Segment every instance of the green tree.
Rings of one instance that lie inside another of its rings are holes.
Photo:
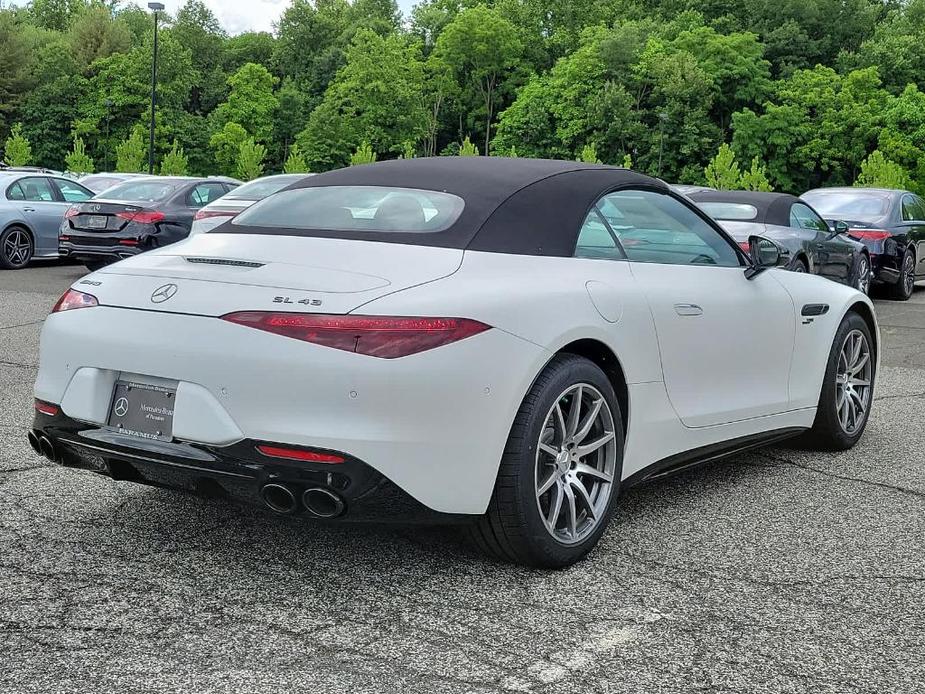
[[[369,143],[364,141],[357,148],[350,158],[350,164],[351,166],[375,163],[377,160],[377,155]]]
[[[135,173],[145,172],[147,166],[147,146],[143,130],[140,125],[131,130],[131,135],[119,144],[116,148],[116,172]]]
[[[263,175],[264,171],[264,167],[263,162],[266,155],[266,148],[261,144],[255,142],[253,138],[248,137],[240,146],[236,163],[236,174],[238,178],[244,181],[252,180]]]
[[[744,190],[767,192],[773,191],[773,187],[768,180],[766,172],[766,168],[760,161],[759,157],[752,158],[750,168],[741,175],[739,187]]]
[[[325,170],[346,165],[357,148],[365,140],[378,155],[399,154],[404,141],[418,142],[425,135],[427,123],[422,96],[423,67],[418,47],[408,46],[400,36],[394,35],[383,38],[368,29],[358,31],[346,54],[346,63],[327,90],[321,103],[310,115],[307,126],[298,136],[297,142],[313,171]]]
[[[28,62],[30,48],[12,12],[2,11],[0,15],[0,132],[6,132],[10,120],[28,86]]]
[[[160,170],[160,175],[171,176],[183,176],[188,174],[188,159],[185,154],[183,147],[179,145],[178,141],[174,139],[171,150],[166,154],[162,160]]]
[[[270,141],[273,131],[275,113],[279,106],[279,100],[273,91],[278,81],[264,66],[248,62],[227,79],[230,90],[227,101],[217,107],[213,117],[220,128],[231,121],[243,127],[256,142]]]
[[[486,156],[490,153],[491,130],[496,108],[499,90],[504,87],[505,81],[514,75],[524,49],[515,26],[496,11],[480,4],[460,13],[445,27],[437,40],[435,51],[454,70],[459,84],[468,89],[474,90],[480,97],[484,118],[484,152]]]
[[[722,143],[716,155],[705,168],[704,173],[708,185],[719,190],[734,190],[739,189],[742,176],[734,151],[728,144]]]
[[[594,143],[590,143],[583,146],[578,158],[578,161],[586,163],[597,164],[602,164],[603,162],[599,159],[596,145]]]
[[[37,26],[62,32],[67,31],[73,19],[81,12],[87,9],[87,0],[32,0],[29,8]]]
[[[65,158],[66,165],[69,172],[76,173],[85,174],[94,172],[94,163],[92,158],[87,154],[84,141],[81,137],[75,136],[73,140],[73,146],[71,151]]]
[[[470,138],[467,135],[462,142],[459,148],[458,156],[466,157],[479,156],[479,149],[475,144],[471,142]]]
[[[307,173],[311,170],[297,147],[295,146],[290,148],[289,154],[283,166],[283,172],[288,174],[297,173]]]
[[[114,19],[108,9],[101,5],[94,5],[84,10],[73,19],[71,26],[66,35],[70,45],[70,50],[80,69],[85,71],[94,61],[118,53],[123,53],[130,49],[132,41],[131,31],[126,23],[118,19]]]
[[[625,154],[622,160],[622,167],[626,169],[633,169],[633,160],[631,154]]]
[[[227,96],[227,73],[223,65],[223,50],[227,37],[226,33],[212,11],[200,0],[187,0],[177,12],[176,16],[169,29],[170,35],[181,45],[190,50],[192,63],[196,78],[189,95],[188,110],[193,113],[209,113]]]
[[[912,181],[908,173],[901,165],[888,159],[878,150],[874,150],[861,164],[860,173],[855,183],[858,187],[888,188],[906,190],[912,187]]]
[[[215,160],[220,171],[227,175],[233,175],[237,167],[240,151],[242,146],[248,138],[246,130],[237,123],[229,122],[219,131],[213,134],[210,139],[210,146],[214,153]]]
[[[29,141],[22,133],[23,127],[21,123],[17,123],[12,128],[10,137],[6,141],[4,151],[4,160],[10,166],[23,166],[31,163],[32,159],[32,151]]]

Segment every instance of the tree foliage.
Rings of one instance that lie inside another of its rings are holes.
[[[354,153],[350,157],[350,165],[353,166],[373,163],[377,161],[377,155],[368,142],[364,141],[359,145]]]
[[[178,141],[174,139],[171,150],[165,155],[161,162],[160,171],[160,175],[179,176],[183,176],[188,174],[188,159],[185,154],[183,147],[179,145]]]
[[[32,160],[32,152],[30,142],[22,133],[22,123],[17,123],[12,127],[10,137],[6,139],[3,156],[4,160],[9,166],[22,166],[30,164]]]
[[[131,132],[130,136],[120,143],[116,148],[116,172],[139,173],[145,171],[147,164],[147,146],[143,129],[137,125]]]
[[[289,154],[284,163],[283,168],[283,172],[288,174],[299,173],[308,173],[310,169],[304,158],[299,150],[295,145],[290,150]]]
[[[720,190],[734,190],[739,188],[742,174],[734,152],[730,146],[724,143],[720,147],[716,155],[706,167],[704,172],[707,185]]]
[[[860,173],[855,183],[856,186],[865,187],[908,189],[912,186],[912,181],[907,171],[899,164],[886,158],[879,150],[874,150],[861,164]]]
[[[236,162],[236,176],[243,181],[248,181],[263,175],[264,171],[264,161],[266,154],[266,150],[265,146],[257,142],[252,138],[248,136],[239,146]]]
[[[83,174],[94,173],[94,160],[87,154],[84,141],[81,137],[75,136],[73,142],[73,146],[71,150],[65,158],[66,167],[69,172]]]

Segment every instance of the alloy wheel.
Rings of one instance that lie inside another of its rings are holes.
[[[870,264],[867,256],[862,254],[858,262],[858,276],[856,288],[865,295],[869,293],[871,278],[871,273]]]
[[[859,330],[853,330],[846,336],[840,351],[836,371],[836,410],[841,428],[847,435],[853,435],[863,426],[871,398],[871,388],[873,368],[870,347],[866,336]]]
[[[570,545],[579,543],[589,536],[605,516],[613,489],[616,471],[617,443],[612,412],[601,392],[591,384],[581,383],[571,386],[561,393],[547,414],[537,447],[535,471],[535,489],[538,508],[547,531],[560,543]]]
[[[903,283],[903,288],[906,295],[911,295],[913,291],[915,278],[914,275],[914,258],[911,252],[907,252],[904,256],[903,262],[901,282]]]
[[[8,232],[3,242],[2,253],[11,266],[19,267],[28,263],[31,258],[31,240],[27,232],[21,229],[15,228]]]

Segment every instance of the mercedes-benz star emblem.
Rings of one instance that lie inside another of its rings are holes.
[[[156,289],[152,294],[150,298],[153,303],[162,303],[172,298],[177,293],[178,289],[177,284],[169,283],[171,284],[166,284]]]
[[[124,417],[128,413],[129,407],[129,403],[126,397],[120,397],[115,404],[114,409],[115,414],[120,417]]]

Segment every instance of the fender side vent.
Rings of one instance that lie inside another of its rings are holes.
[[[257,268],[261,267],[265,264],[251,261],[216,258],[198,257],[186,257],[185,259],[191,263],[199,264],[220,265],[240,267]]]

